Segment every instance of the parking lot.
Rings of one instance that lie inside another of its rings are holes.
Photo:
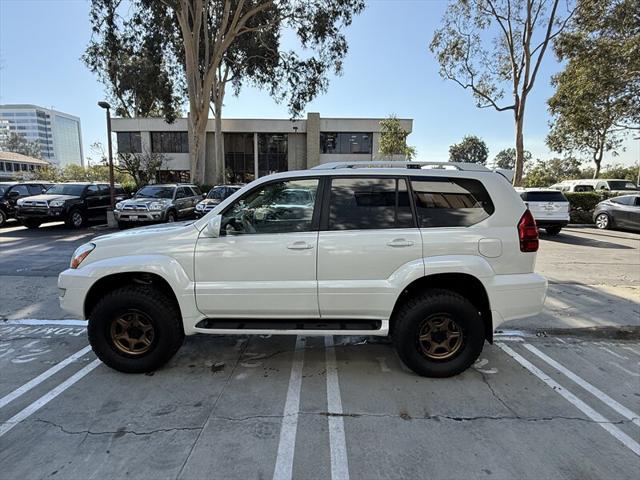
[[[16,225],[0,230],[0,319],[0,437],[0,464],[3,478],[288,478],[433,478],[554,479],[559,478],[632,479],[640,469],[640,306],[640,235],[569,228],[556,238],[542,235],[537,269],[551,280],[546,309],[539,317],[507,323],[473,368],[455,378],[440,380],[421,378],[405,369],[389,344],[382,340],[363,337],[268,337],[220,336],[190,337],[168,366],[149,375],[124,375],[106,368],[91,353],[81,321],[67,318],[57,307],[55,277],[66,265],[74,247],[107,230],[98,227],[74,232],[52,223],[32,232]]]

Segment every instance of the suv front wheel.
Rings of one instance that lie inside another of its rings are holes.
[[[393,319],[395,323],[393,333],[394,345],[402,361],[412,370],[421,376],[442,378],[456,375],[464,371],[476,361],[482,350],[485,338],[483,324],[477,308],[467,299],[452,291],[436,289],[410,298],[399,309]]]
[[[158,290],[146,285],[129,285],[117,289],[104,296],[97,304],[89,316],[88,327],[89,340],[96,355],[108,366],[124,373],[139,373],[153,371],[165,364],[177,351],[183,343],[184,333],[178,309],[166,295]]]

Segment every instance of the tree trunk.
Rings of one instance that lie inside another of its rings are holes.
[[[222,118],[221,120],[222,104],[222,98],[216,98],[214,102],[215,126],[214,145],[215,149],[214,174],[214,184],[222,184],[226,183],[225,172],[224,152],[223,145]]]
[[[594,172],[593,179],[598,179],[601,168],[601,164],[603,156],[603,146],[601,145],[597,152],[594,153],[594,159],[595,167]]]
[[[188,124],[190,170],[191,182],[198,184],[204,184],[205,145],[207,118],[207,113],[203,116],[199,113],[192,110],[189,115]]]
[[[524,157],[523,125],[523,117],[522,113],[516,113],[515,127],[516,135],[516,148],[515,169],[513,181],[513,186],[520,187],[522,184]]]

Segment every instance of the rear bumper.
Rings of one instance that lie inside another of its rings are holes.
[[[492,312],[494,331],[501,323],[511,320],[538,315],[543,310],[547,289],[547,279],[535,273],[529,274],[497,275],[491,278],[486,284],[487,291]]]
[[[536,225],[541,228],[550,227],[564,227],[568,225],[569,221],[568,219],[566,220],[536,220]]]

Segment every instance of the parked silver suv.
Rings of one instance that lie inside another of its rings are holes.
[[[133,198],[116,204],[114,214],[120,228],[124,228],[130,225],[144,223],[174,222],[180,218],[189,218],[193,216],[196,204],[204,197],[197,186],[190,184],[159,184],[145,186],[136,193]]]

